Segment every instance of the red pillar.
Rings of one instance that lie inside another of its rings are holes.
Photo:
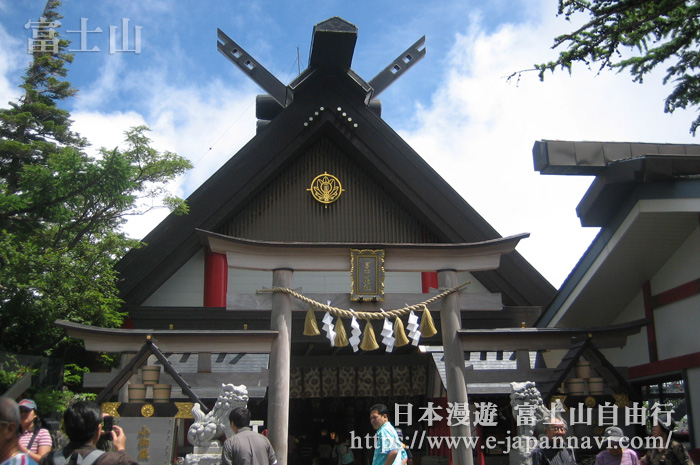
[[[421,272],[422,286],[422,293],[429,293],[430,288],[438,289],[438,279],[437,272]]]
[[[227,260],[225,254],[215,253],[207,250],[205,257],[204,297],[204,307],[226,307],[227,282],[228,278]]]

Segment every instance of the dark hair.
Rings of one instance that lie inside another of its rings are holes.
[[[67,408],[64,414],[64,429],[70,441],[77,444],[84,444],[90,441],[93,436],[98,429],[102,419],[102,413],[99,405],[91,401],[80,401]]]
[[[238,428],[248,427],[250,425],[251,415],[250,411],[246,408],[242,407],[239,407],[232,410],[229,415],[229,419],[230,423],[232,423]]]
[[[383,404],[376,404],[371,407],[369,411],[370,413],[376,410],[377,411],[379,415],[389,415],[389,412],[387,406]]]

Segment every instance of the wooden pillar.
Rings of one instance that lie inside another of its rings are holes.
[[[205,257],[204,297],[203,305],[206,307],[226,307],[226,301],[228,274],[227,258],[225,254],[217,253],[207,250]]]
[[[291,323],[292,305],[291,298],[288,294],[276,292],[272,296],[271,329],[278,331],[278,336],[272,343],[269,362],[268,411],[268,437],[274,449],[279,465],[287,465],[288,441],[289,406],[290,367],[291,355]],[[273,287],[292,288],[293,269],[275,269],[273,273]]]
[[[440,316],[443,345],[448,401],[454,404],[468,405],[468,400],[466,384],[464,352],[457,331],[461,329],[461,318],[458,293],[454,292],[443,298]],[[453,465],[473,465],[472,449],[460,446],[452,450]],[[441,290],[458,286],[456,270],[438,270],[438,280]],[[471,434],[469,425],[458,424],[450,427],[450,436],[455,437],[466,437],[465,442],[469,443]]]
[[[137,383],[138,379],[136,374],[133,374],[129,379],[129,383],[126,383],[120,388],[118,392],[117,397],[118,402],[129,402],[128,397],[128,384],[131,383]],[[136,353],[122,353],[120,359],[120,369],[122,369],[135,357]]]
[[[645,315],[646,318],[652,321],[646,326],[649,361],[654,362],[658,361],[658,352],[656,338],[655,326],[650,281],[646,281],[643,285],[642,292],[643,290],[643,300]]]
[[[429,293],[431,288],[438,289],[438,279],[437,272],[421,272],[422,293]]]

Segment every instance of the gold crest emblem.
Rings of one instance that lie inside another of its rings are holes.
[[[340,181],[334,176],[324,172],[324,174],[316,176],[311,183],[310,188],[306,191],[310,191],[315,200],[319,202],[327,205],[336,201],[337,201],[341,194],[344,190],[341,185]]]
[[[155,412],[154,406],[150,404],[147,403],[141,407],[141,412],[142,416],[147,417],[151,417]]]

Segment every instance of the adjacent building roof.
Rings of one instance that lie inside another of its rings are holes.
[[[608,324],[614,321],[620,312],[640,291],[645,281],[653,277],[697,227],[700,210],[700,144],[669,144],[550,141],[536,141],[533,150],[534,168],[544,174],[555,174],[596,176],[577,208],[582,225],[600,227],[600,232],[578,263],[538,321],[537,326],[559,326],[576,327]]]

